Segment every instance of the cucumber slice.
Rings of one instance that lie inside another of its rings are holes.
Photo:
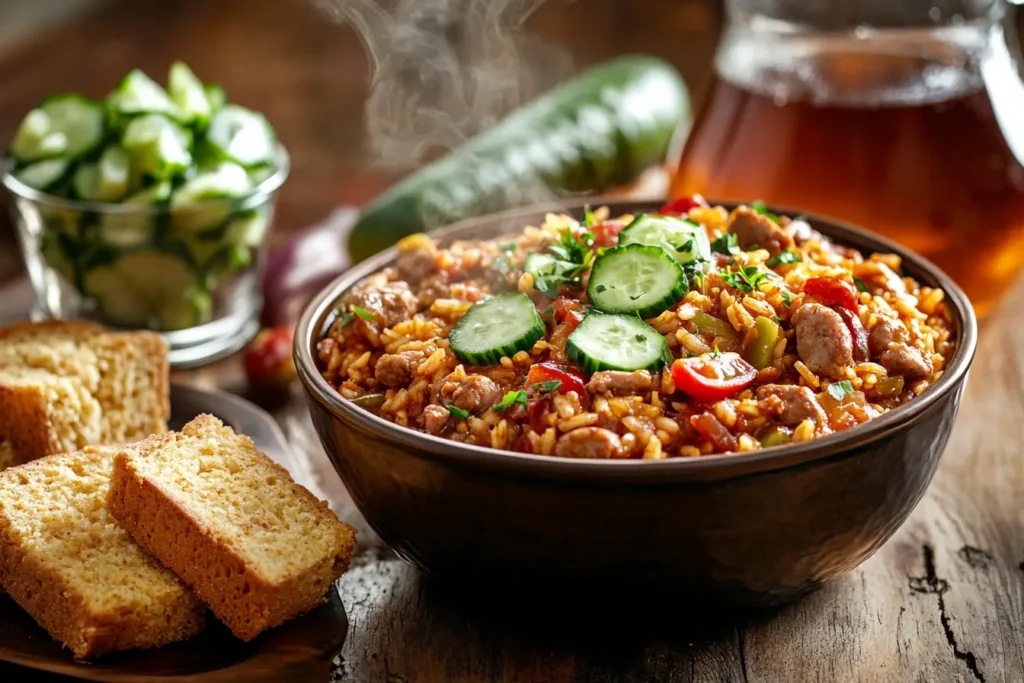
[[[227,101],[226,93],[223,87],[217,84],[205,84],[203,87],[206,98],[210,106],[211,113],[215,113],[221,109],[226,105]]]
[[[275,139],[273,130],[263,115],[236,105],[227,105],[218,111],[212,118],[208,132],[208,141],[223,157],[246,167],[250,167],[272,162],[274,153]]]
[[[673,217],[663,217],[640,214],[619,234],[619,245],[642,244],[661,247],[667,252],[681,265],[706,266],[710,261],[710,243],[704,228]]]
[[[156,217],[141,207],[165,204],[171,195],[171,182],[163,181],[125,199],[121,205],[140,207],[138,211],[106,212],[101,214],[98,228],[100,241],[105,245],[120,248],[127,248],[143,246],[153,243],[156,226]]]
[[[161,114],[174,118],[179,118],[180,112],[164,89],[139,69],[134,69],[125,76],[116,89],[108,98],[108,103],[112,110],[123,117],[131,117],[143,114]]]
[[[96,198],[100,201],[108,202],[117,200],[124,196],[128,189],[131,171],[129,157],[124,149],[116,145],[112,145],[105,150],[99,160],[97,168],[97,177]]]
[[[176,60],[170,67],[168,78],[168,93],[171,100],[178,109],[180,121],[193,125],[204,125],[209,121],[211,114],[211,107],[202,83],[185,63]]]
[[[568,338],[566,346],[567,356],[587,373],[609,370],[631,371],[647,369],[656,371],[663,367],[669,354],[667,342],[661,334],[638,318],[622,315],[590,311]]]
[[[452,351],[459,360],[474,365],[492,365],[498,363],[503,356],[510,357],[519,351],[529,349],[544,335],[545,327],[532,300],[524,294],[515,292],[496,294],[473,305],[454,326],[449,336]]]
[[[109,265],[93,267],[84,273],[83,282],[86,293],[96,299],[98,306],[111,323],[126,327],[156,327],[160,329],[177,329],[194,325],[203,320],[203,309],[196,306],[189,307],[189,303],[202,296],[188,265],[181,259],[166,253],[154,251],[135,251],[122,256]],[[210,315],[207,307],[205,315]]]
[[[78,281],[78,276],[76,263],[77,247],[73,239],[65,233],[57,231],[44,231],[40,238],[40,253],[45,264],[60,275],[63,279],[77,287]]]
[[[524,272],[530,273],[533,277],[536,288],[541,291],[545,281],[553,279],[558,280],[579,266],[571,262],[560,260],[551,254],[534,252],[528,255],[523,265]]]
[[[53,131],[49,115],[41,109],[34,109],[27,114],[20,124],[10,147],[10,153],[18,161],[24,163],[59,156],[66,153],[68,145],[67,136],[61,131]]]
[[[230,218],[234,208],[229,200],[245,196],[251,192],[251,186],[245,170],[239,165],[229,162],[220,162],[213,169],[199,173],[175,191],[170,202],[172,211],[171,222],[172,233],[182,235],[210,230],[223,225]]]
[[[207,291],[200,289],[192,289],[176,299],[168,302],[161,307],[158,313],[159,324],[161,330],[170,331],[192,327],[208,319],[212,311],[212,299]]]
[[[588,283],[587,294],[593,306],[607,313],[629,313],[645,319],[655,316],[680,301],[687,291],[687,278],[681,266],[661,247],[633,243],[611,249],[595,260]]]
[[[183,173],[192,162],[190,136],[173,121],[165,116],[157,114],[149,114],[133,118],[126,129],[121,143],[129,155],[133,170],[141,176],[160,180],[170,179]]]
[[[261,208],[242,213],[228,224],[225,234],[225,241],[229,244],[244,247],[258,247],[263,243],[270,225],[270,216],[268,210]]]
[[[47,191],[59,184],[66,179],[72,168],[71,162],[64,158],[50,159],[36,162],[13,173],[16,179],[28,186],[41,191]]]
[[[72,184],[76,195],[80,198],[89,201],[95,201],[97,198],[96,194],[97,190],[99,173],[97,164],[87,163],[79,166],[75,172],[72,179]]]
[[[67,140],[66,148],[63,154],[72,159],[76,159],[89,153],[96,149],[102,144],[106,131],[106,113],[103,104],[78,94],[68,94],[48,97],[39,108],[49,117],[51,131],[63,133]]]

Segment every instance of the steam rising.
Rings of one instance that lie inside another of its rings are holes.
[[[522,31],[522,24],[545,0],[314,0],[315,4],[337,21],[353,25],[365,45],[372,64],[371,94],[367,102],[365,116],[370,149],[376,162],[389,169],[408,170],[451,150],[479,131],[488,128],[513,109],[572,73],[572,65],[568,54]]]

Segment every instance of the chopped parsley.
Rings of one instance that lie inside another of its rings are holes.
[[[552,299],[558,296],[558,284],[564,284],[570,287],[579,287],[581,283],[581,276],[590,266],[595,255],[591,249],[595,239],[594,233],[586,231],[576,235],[571,228],[564,228],[561,233],[559,242],[549,247],[548,251],[558,259],[542,272],[530,272],[534,279],[534,288]]]
[[[781,297],[783,301],[783,304],[786,309],[790,308],[792,304],[792,296],[790,292],[786,290],[781,290]]]
[[[453,405],[449,405],[448,408],[450,415],[463,420],[468,420],[469,414],[467,410],[459,408]]]
[[[854,283],[858,292],[866,293],[870,291],[869,290],[865,282],[860,278],[854,278]]]
[[[584,209],[584,226],[589,227],[593,226],[596,222],[595,217],[588,204]]]
[[[606,286],[602,284],[598,284],[595,289],[597,293],[601,293],[607,290],[607,286]]]
[[[794,252],[787,249],[771,259],[767,263],[768,267],[774,268],[780,265],[796,263],[800,261],[800,257]]]
[[[521,390],[520,390],[506,392],[506,393],[500,402],[493,406],[493,411],[500,413],[515,404],[526,406],[527,404],[527,396],[525,391]]]
[[[346,312],[341,315],[340,322],[340,328],[344,328],[348,326],[353,321],[355,316],[350,312]]]
[[[509,253],[513,253],[517,251],[517,244],[514,242],[507,242],[499,245],[499,249],[504,252]]]
[[[733,273],[719,274],[720,279],[728,285],[745,293],[751,293],[758,289],[763,282],[769,278],[778,278],[778,275],[770,271],[761,271],[755,266],[745,266]]]
[[[848,379],[830,384],[827,388],[827,393],[838,401],[842,401],[846,395],[852,394],[854,390],[850,381]]]
[[[694,244],[692,239],[688,239],[683,245],[676,248],[676,252],[681,253],[692,252]]]
[[[354,313],[362,319],[368,321],[372,321],[374,318],[374,314],[369,311],[358,306],[351,306],[353,314]]]
[[[511,266],[508,261],[504,256],[497,256],[493,261],[492,265],[495,270],[504,275],[509,273]]]
[[[713,359],[718,359],[718,358],[720,354],[718,346],[717,339],[714,343],[713,347],[713,351],[711,355],[712,360]]]
[[[548,393],[556,391],[562,384],[562,380],[549,380],[542,382],[533,384],[530,388],[536,388],[543,393]]]
[[[760,200],[752,202],[751,207],[755,212],[768,218],[777,223],[779,222],[779,216],[768,211],[766,204]]]
[[[711,252],[728,255],[739,253],[739,249],[736,235],[733,233],[725,233],[711,243]]]
[[[745,251],[749,252],[756,251],[760,249],[760,245],[755,243],[748,246],[745,250]]]

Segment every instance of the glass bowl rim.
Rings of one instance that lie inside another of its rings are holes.
[[[116,202],[99,202],[65,198],[34,188],[18,180],[13,174],[13,163],[11,158],[3,159],[0,181],[13,196],[55,209],[97,213],[118,214],[143,214],[168,213],[172,210],[169,204],[127,204]],[[275,150],[274,159],[275,169],[274,173],[254,187],[251,193],[238,197],[205,200],[175,207],[176,211],[197,211],[207,207],[220,206],[227,204],[243,207],[257,206],[265,202],[279,190],[290,173],[290,157],[283,145],[277,144]]]

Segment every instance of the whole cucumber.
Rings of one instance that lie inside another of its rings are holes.
[[[348,247],[353,262],[358,262],[390,246],[403,237],[478,215],[572,194],[599,192],[630,181],[651,165],[662,162],[678,139],[677,133],[688,129],[691,115],[689,93],[679,73],[667,62],[648,56],[625,56],[587,70],[573,80],[551,90],[445,156],[404,179],[364,208],[349,236]]]

